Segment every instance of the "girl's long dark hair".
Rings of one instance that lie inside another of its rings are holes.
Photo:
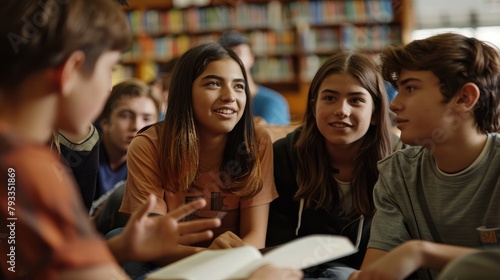
[[[250,95],[248,87],[246,73],[242,63],[235,53],[217,43],[208,43],[192,48],[182,55],[174,66],[168,101],[168,109],[161,127],[160,140],[160,158],[164,160],[160,164],[163,175],[166,190],[173,192],[179,192],[188,191],[193,185],[199,171],[199,154],[200,146],[196,121],[193,109],[192,86],[197,77],[202,74],[209,63],[226,58],[231,58],[239,64],[245,80],[245,92],[247,99],[243,115],[232,131],[228,133],[228,138],[224,152],[220,172],[220,176],[225,191],[246,198],[251,197],[258,193],[262,187],[259,151],[250,106]]]
[[[390,119],[388,105],[388,100],[383,81],[374,63],[366,57],[360,54],[343,52],[334,55],[327,59],[318,71],[312,81],[308,95],[309,103],[307,107],[302,131],[296,144],[298,159],[298,169],[297,174],[298,190],[295,196],[297,199],[304,198],[306,207],[313,207],[317,209],[323,207],[330,209],[334,206],[340,204],[339,188],[333,177],[324,138],[318,129],[313,111],[315,106],[320,85],[328,75],[345,73],[351,76],[364,88],[370,93],[374,104],[374,112],[372,117],[377,123],[370,126],[362,141],[362,146],[355,159],[356,165],[354,169],[351,184],[351,188],[353,195],[353,203],[357,211],[361,214],[368,216],[372,215],[374,211],[373,198],[372,194],[374,185],[378,178],[377,162],[391,153]]]

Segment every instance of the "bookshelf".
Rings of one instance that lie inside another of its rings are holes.
[[[129,6],[126,10],[128,20],[135,40],[133,45],[123,58],[123,73],[148,80],[155,76],[157,66],[182,53],[192,46],[209,41],[216,41],[225,30],[235,29],[245,34],[250,40],[256,59],[252,72],[256,81],[276,90],[284,95],[289,102],[293,120],[300,121],[305,111],[308,87],[311,80],[321,63],[330,55],[341,50],[353,50],[377,54],[388,44],[409,42],[413,25],[412,0],[332,0],[326,1],[282,0],[278,1],[246,0],[129,0]]]

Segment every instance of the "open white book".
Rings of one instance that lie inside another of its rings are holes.
[[[253,272],[264,264],[272,264],[281,268],[292,268],[303,269],[352,254],[357,251],[349,239],[343,236],[325,235],[311,235],[305,237],[299,238],[277,247],[262,255],[259,250],[251,246],[245,246],[236,248],[220,250],[205,250],[164,267],[147,275],[146,280],[212,280],[235,279],[245,279]]]

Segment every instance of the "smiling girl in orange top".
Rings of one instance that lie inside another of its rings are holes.
[[[269,207],[269,203],[277,197],[273,177],[273,158],[272,143],[268,134],[262,129],[255,129],[252,121],[246,75],[244,68],[236,54],[216,43],[211,43],[192,48],[181,57],[174,68],[165,120],[151,127],[136,137],[131,143],[127,161],[129,174],[120,212],[133,213],[147,198],[150,193],[154,194],[160,201],[152,211],[157,214],[163,215],[193,200],[204,197],[208,202],[206,207],[186,218],[188,220],[210,217],[219,217],[222,222],[221,227],[215,230],[214,238],[228,230],[235,234],[230,234],[226,244],[218,244],[217,247],[229,247],[247,244],[260,248],[264,247]],[[186,247],[185,255],[189,255],[202,249],[193,247]],[[204,247],[211,245],[207,243],[199,246]]]

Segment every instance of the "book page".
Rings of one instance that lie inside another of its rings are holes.
[[[249,246],[235,248],[216,250],[206,250],[190,256],[173,263],[147,275],[146,280],[217,280],[226,279],[232,274],[248,265],[257,261],[262,258],[261,254],[255,247]]]
[[[349,239],[345,236],[323,235],[309,235],[289,242],[278,247],[268,252],[259,260],[254,262],[233,274],[228,279],[243,279],[247,277],[254,271],[265,264],[272,264],[278,267],[285,268],[291,268],[302,269],[321,264],[332,260],[341,258],[357,252],[357,250]]]

